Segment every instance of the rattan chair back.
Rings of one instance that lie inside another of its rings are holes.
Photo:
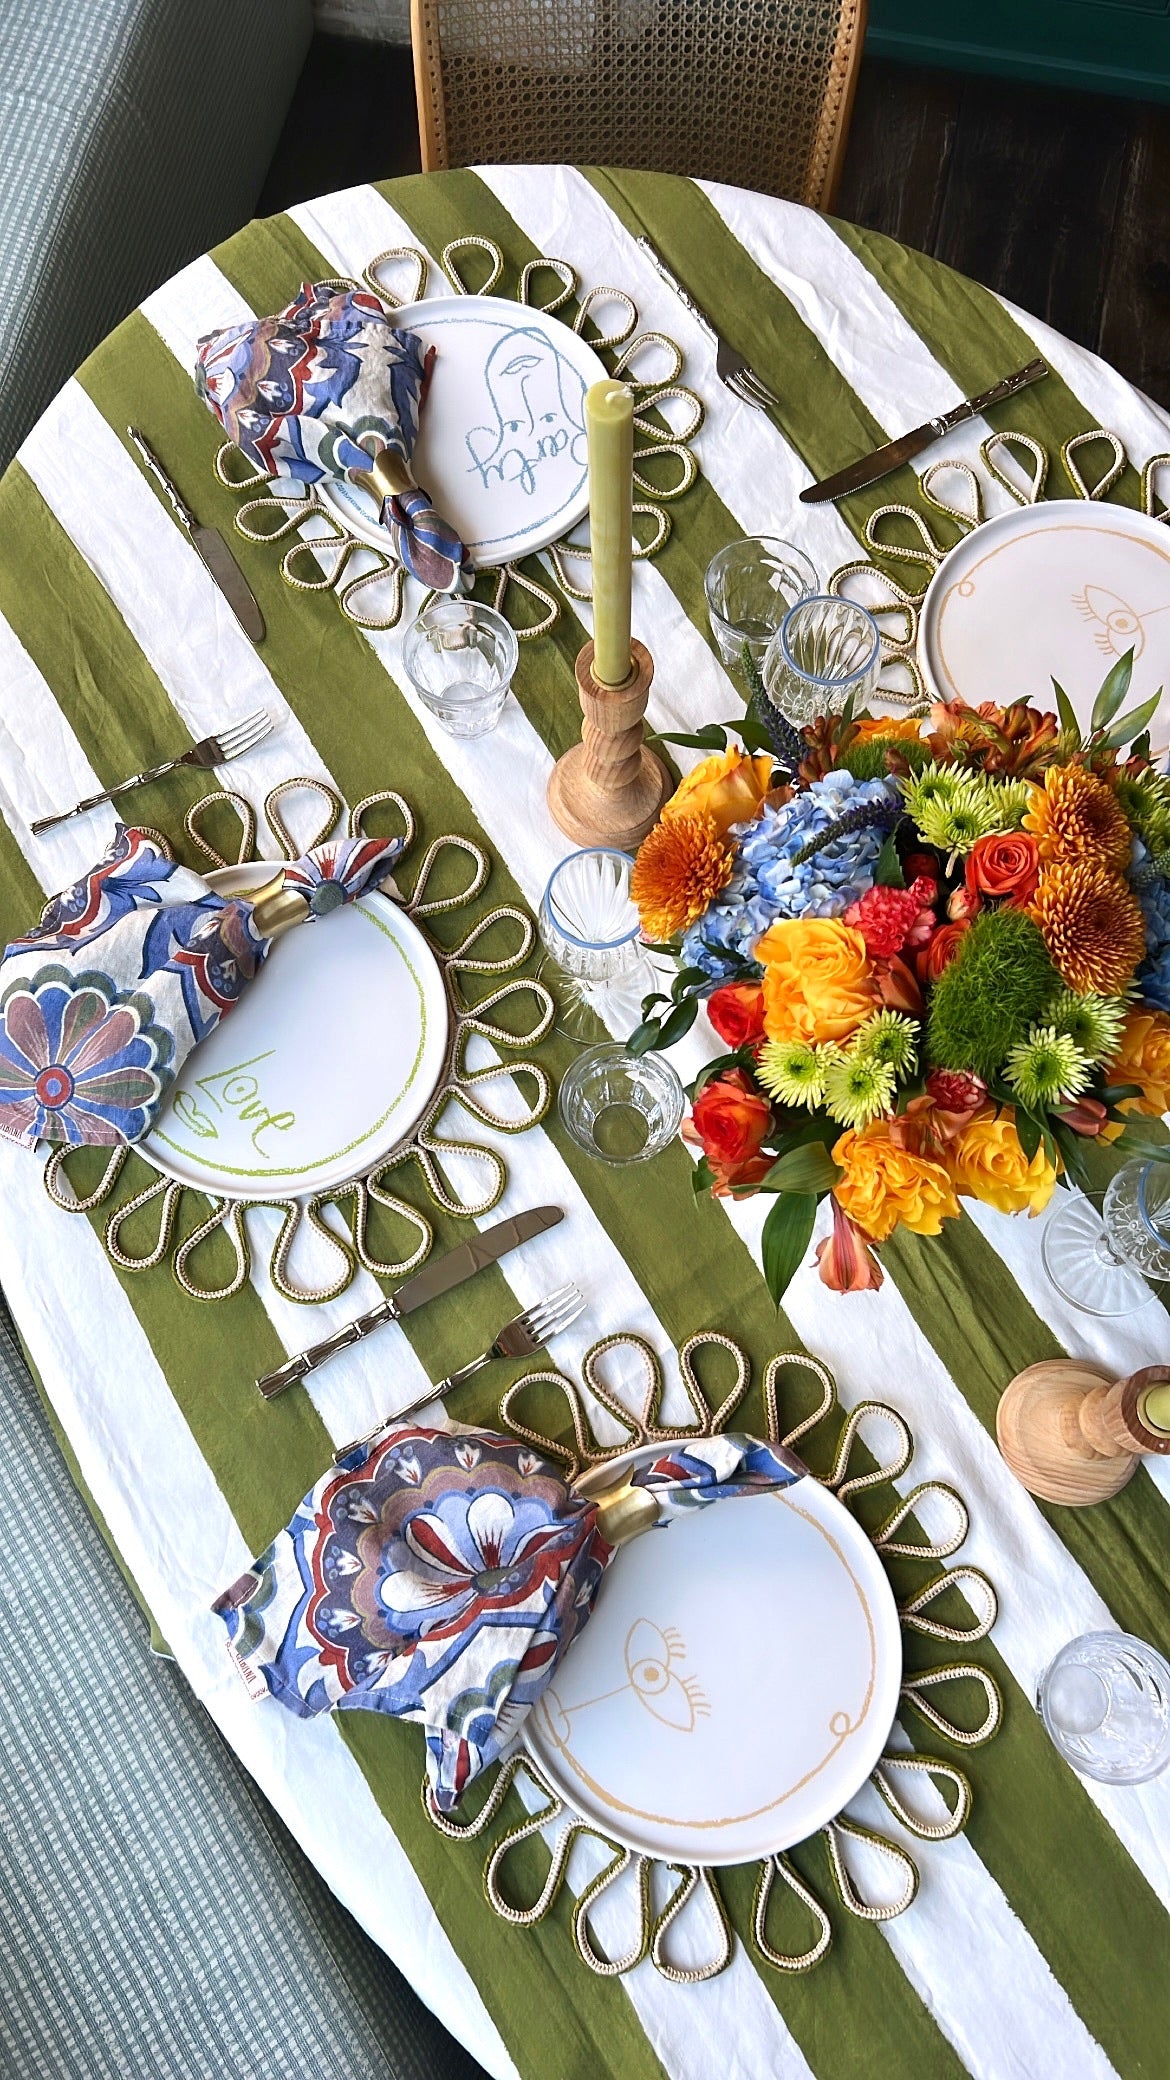
[[[831,205],[843,158],[865,23],[865,0],[412,0],[412,28],[423,167],[427,170],[486,163],[568,163],[621,165],[710,178],[826,208]]]

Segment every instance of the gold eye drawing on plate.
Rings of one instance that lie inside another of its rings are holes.
[[[1100,586],[1089,584],[1081,592],[1073,595],[1073,603],[1083,618],[1096,624],[1093,641],[1104,654],[1119,656],[1132,646],[1135,658],[1141,655],[1145,642],[1144,617],[1118,596]]]
[[[661,1628],[642,1617],[633,1623],[625,1641],[626,1680],[609,1690],[565,1708],[553,1687],[546,1689],[541,1704],[554,1738],[565,1747],[571,1738],[571,1721],[581,1712],[593,1706],[632,1693],[639,1703],[663,1724],[685,1733],[693,1732],[698,1718],[710,1716],[710,1704],[696,1677],[679,1671],[676,1665],[685,1660],[687,1650],[681,1634],[673,1627]]]
[[[642,1705],[663,1723],[685,1732],[692,1731],[698,1716],[709,1716],[710,1707],[702,1688],[694,1677],[676,1672],[673,1664],[685,1659],[687,1647],[675,1628],[662,1630],[645,1618],[636,1621],[626,1638],[625,1657],[630,1684]]]

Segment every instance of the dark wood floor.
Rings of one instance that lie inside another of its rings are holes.
[[[838,213],[924,250],[1012,298],[1078,342],[1091,346],[1158,401],[1170,407],[1170,108],[966,75],[937,74],[868,58],[863,64]],[[418,158],[410,52],[320,35],[315,38],[261,200],[262,213],[350,183],[417,170]]]

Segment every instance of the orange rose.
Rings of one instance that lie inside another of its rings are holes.
[[[752,983],[728,983],[717,989],[707,1001],[707,1013],[716,1034],[732,1049],[744,1046],[754,1046],[764,1039],[763,991],[760,985]]]
[[[704,815],[712,818],[721,837],[734,824],[748,821],[756,815],[770,786],[774,762],[769,755],[750,756],[735,747],[723,753],[715,754],[699,762],[684,778],[662,812],[663,821],[670,821],[680,815]]]
[[[874,1010],[877,993],[863,935],[839,920],[803,918],[777,921],[755,946],[756,957],[763,965],[764,1025],[769,1038],[777,1040],[801,1039],[814,1043],[846,1040]]]
[[[876,1120],[859,1133],[849,1130],[834,1145],[831,1155],[843,1172],[833,1190],[843,1213],[873,1242],[884,1241],[899,1224],[918,1234],[937,1235],[945,1218],[957,1217],[959,1208],[951,1178],[941,1164],[897,1145],[890,1137],[890,1121]]]
[[[1142,1096],[1119,1101],[1117,1110],[1122,1113],[1133,1111],[1159,1117],[1170,1109],[1170,1018],[1161,1011],[1136,1008],[1126,1014],[1121,1048],[1107,1069],[1107,1080],[1110,1085],[1136,1084],[1141,1086]]]
[[[981,1201],[1008,1215],[1026,1210],[1034,1216],[1047,1206],[1058,1176],[1041,1143],[1030,1160],[1026,1158],[1017,1133],[1013,1108],[987,1105],[973,1116],[948,1152],[948,1163],[953,1183],[960,1194]]]
[[[957,953],[961,939],[970,928],[970,922],[965,920],[960,922],[951,922],[940,927],[923,953],[918,956],[917,964],[921,980],[932,983],[936,981]]]
[[[968,892],[1025,904],[1031,900],[1039,880],[1039,847],[1035,837],[1025,831],[984,836],[977,841],[966,861],[965,881]]]
[[[708,1080],[695,1100],[685,1137],[700,1146],[717,1180],[717,1188],[760,1183],[772,1160],[760,1154],[762,1144],[772,1130],[773,1119],[770,1105],[741,1070],[732,1070]]]

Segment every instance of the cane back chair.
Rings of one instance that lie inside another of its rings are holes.
[[[429,170],[480,163],[553,163],[612,164],[709,178],[828,208],[840,174],[865,26],[866,0],[412,0],[412,32],[423,168]]]

